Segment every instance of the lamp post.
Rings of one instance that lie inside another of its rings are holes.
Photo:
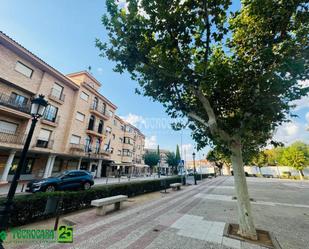
[[[32,123],[21,154],[20,160],[17,167],[12,181],[10,187],[6,200],[3,206],[0,207],[0,231],[6,230],[8,227],[10,214],[14,196],[17,188],[18,183],[21,173],[25,166],[26,160],[27,155],[31,141],[37,121],[43,116],[48,103],[44,98],[44,95],[38,95],[40,96],[31,100],[31,111],[30,111],[32,118]],[[0,242],[0,249],[1,247],[1,241]]]
[[[195,154],[196,156],[195,152],[192,153],[193,159],[194,173],[194,184],[197,185],[196,177],[196,173],[195,160]]]

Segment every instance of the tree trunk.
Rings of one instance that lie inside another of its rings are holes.
[[[299,170],[300,180],[304,180],[304,174],[302,170]]]
[[[253,240],[257,240],[257,235],[252,216],[251,210],[251,206],[249,196],[246,179],[244,170],[243,165],[243,161],[240,141],[238,142],[233,142],[231,146],[231,150],[232,154],[231,157],[233,169],[236,195],[237,195],[238,216],[239,228],[238,234],[242,236]]]

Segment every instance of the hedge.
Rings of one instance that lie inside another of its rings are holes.
[[[215,176],[214,173],[204,174],[200,175],[202,174],[196,173],[196,179],[199,180],[201,180],[210,177],[214,177]],[[201,178],[202,175],[202,179]]]
[[[14,198],[11,217],[10,226],[18,226],[45,219],[55,217],[56,213],[50,214],[46,214],[45,211],[47,200],[53,198],[59,198],[61,201],[59,213],[64,214],[83,209],[89,208],[92,200],[122,194],[130,197],[142,194],[161,190],[165,188],[165,182],[167,187],[172,183],[181,182],[181,177],[172,177],[170,178],[164,178],[160,179],[131,182],[106,185],[95,186],[86,191],[65,191],[49,193],[39,193],[28,195],[19,195]],[[5,200],[3,197],[0,201],[0,206]]]

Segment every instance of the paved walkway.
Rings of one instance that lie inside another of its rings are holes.
[[[186,187],[179,191],[169,191],[169,194],[163,194],[157,199],[148,201],[139,205],[132,206],[125,204],[123,209],[117,212],[112,212],[105,216],[101,217],[95,215],[95,210],[86,211],[71,215],[66,218],[75,223],[74,228],[74,244],[26,245],[20,245],[14,248],[27,249],[47,248],[52,249],[64,248],[95,249],[99,248],[108,249],[204,249],[212,248],[217,249],[225,249],[229,248],[244,249],[264,248],[236,240],[223,237],[223,230],[226,223],[237,223],[237,214],[236,203],[233,199],[234,194],[232,177],[218,177],[214,179],[207,179],[195,186]],[[302,249],[309,248],[308,231],[309,200],[302,198],[309,193],[308,189],[299,187],[309,187],[308,183],[295,184],[288,189],[285,182],[265,182],[252,178],[247,178],[251,196],[254,200],[252,204],[254,217],[257,228],[273,232],[283,249]],[[286,192],[289,198],[282,198]],[[11,248],[10,245],[4,248]]]

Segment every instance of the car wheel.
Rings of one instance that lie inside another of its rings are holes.
[[[91,188],[91,184],[89,182],[85,182],[83,185],[83,189],[86,190],[87,190]]]
[[[50,185],[46,187],[45,192],[55,192],[56,188],[54,187],[56,186]]]

